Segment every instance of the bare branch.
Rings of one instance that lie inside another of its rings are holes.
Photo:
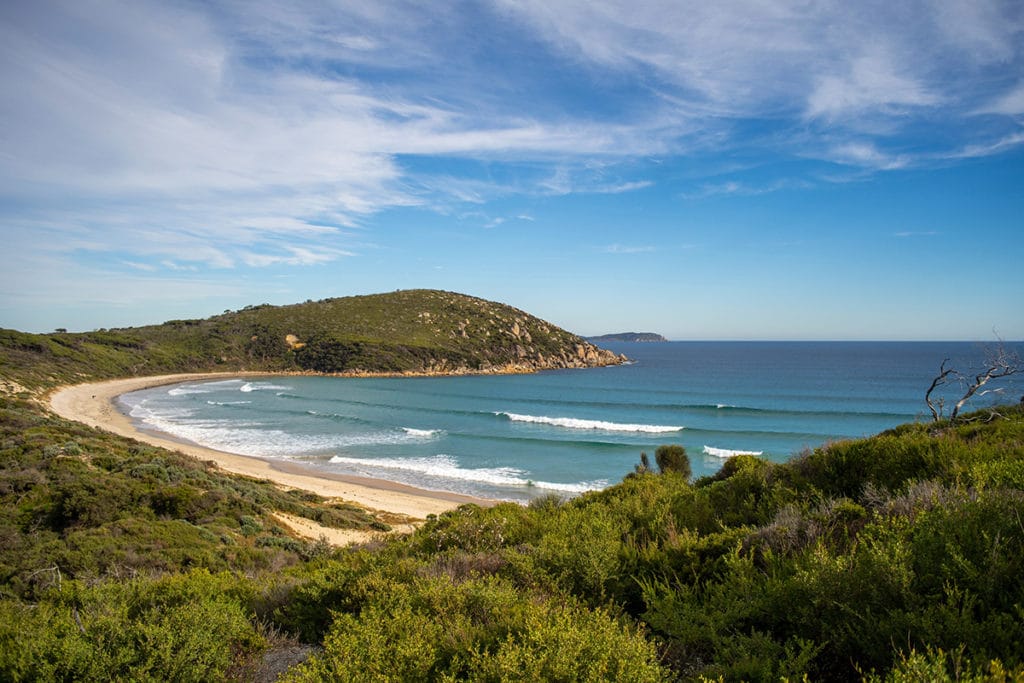
[[[975,375],[973,383],[969,386],[962,398],[958,401],[951,414],[951,420],[955,421],[961,409],[968,400],[977,393],[979,389],[991,380],[1007,377],[1020,372],[1020,359],[1014,354],[1008,353],[1001,344],[996,352],[988,361],[984,370]]]
[[[944,403],[942,397],[933,402],[932,394],[939,387],[956,380],[965,388],[963,394],[953,407],[950,416],[950,421],[955,422],[964,406],[972,397],[985,395],[989,393],[1002,393],[1005,388],[981,389],[990,381],[1007,377],[1021,372],[1024,368],[1018,355],[1009,351],[1001,344],[989,353],[983,368],[973,378],[947,366],[949,358],[944,359],[940,366],[939,373],[933,380],[925,395],[925,400],[931,412],[934,421],[939,421],[942,416]]]
[[[932,414],[934,422],[941,419],[943,408],[943,402],[941,397],[938,402],[938,409],[932,402],[931,395],[936,388],[949,382],[948,377],[955,372],[952,368],[946,368],[946,364],[949,362],[950,358],[945,358],[940,365],[939,373],[933,380],[925,395],[925,400]]]

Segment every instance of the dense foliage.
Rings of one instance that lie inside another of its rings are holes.
[[[183,372],[247,370],[338,372],[428,372],[485,371],[513,366],[523,369],[617,363],[615,356],[597,349],[579,337],[517,309],[465,295],[432,290],[408,290],[385,294],[328,299],[286,306],[252,306],[204,319],[174,320],[153,326],[74,333],[31,334],[0,328],[0,376],[17,374],[22,385],[31,388],[103,378]]]

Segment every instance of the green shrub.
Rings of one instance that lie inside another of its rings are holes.
[[[692,472],[690,462],[684,447],[679,445],[662,445],[657,448],[655,452],[655,459],[660,473],[673,472],[678,474],[685,478],[689,478]]]
[[[31,606],[8,600],[0,601],[0,678],[8,680],[65,680],[206,681],[224,678],[242,658],[256,655],[264,645],[264,641],[248,618],[243,599],[247,592],[234,577],[200,572],[155,581],[137,580],[124,583],[109,583],[89,588],[69,582],[38,605]]]
[[[668,680],[658,663],[655,648],[637,628],[615,620],[602,611],[591,611],[554,601],[540,601],[497,580],[487,579],[454,584],[438,580],[421,580],[389,586],[389,590],[377,593],[358,615],[339,612],[324,642],[324,651],[285,677],[285,681],[356,680],[477,680],[510,681],[530,680],[653,681]]]

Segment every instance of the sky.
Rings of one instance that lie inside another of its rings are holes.
[[[1017,0],[847,1],[701,0],[270,1],[6,0],[0,14],[0,326],[35,332],[123,327],[213,315],[228,309],[415,288],[447,289],[511,304],[582,335],[652,330],[672,339],[1024,340],[1024,4]]]

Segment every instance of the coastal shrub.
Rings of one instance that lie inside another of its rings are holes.
[[[282,536],[262,536],[256,539],[256,545],[259,547],[264,547],[281,548],[299,554],[303,553],[305,549],[305,544],[293,538]]]
[[[776,616],[772,581],[756,567],[754,561],[734,549],[723,561],[721,574],[716,580],[699,583],[678,583],[668,579],[644,583],[644,595],[648,608],[642,617],[653,631],[669,643],[668,657],[673,669],[693,678],[698,672],[712,680],[721,676],[727,680],[777,680],[784,675],[799,678],[812,658],[813,648],[808,649],[807,641],[794,636],[787,638],[771,632],[763,620],[767,615]]]
[[[915,430],[896,435],[888,434],[866,439],[838,442],[816,450],[803,459],[800,465],[816,487],[827,495],[856,499],[868,484],[892,490],[900,489],[907,481],[933,479],[950,482],[958,446],[949,440],[931,437],[923,431]]]
[[[1007,667],[998,659],[989,661],[984,665],[964,655],[965,648],[961,646],[951,652],[947,652],[940,648],[927,647],[923,652],[912,648],[908,654],[901,651],[896,666],[883,676],[873,671],[864,676],[865,683],[1006,683],[1024,680],[1024,666]]]
[[[639,683],[671,680],[670,672],[661,667],[655,644],[647,639],[641,630],[625,621],[612,618],[605,611],[550,606],[542,619],[528,621],[525,629],[508,636],[493,651],[475,650],[466,665],[466,678],[473,680],[506,681],[611,681],[629,683]]]
[[[194,502],[202,493],[193,487],[186,485],[176,485],[174,486],[163,486],[152,492],[150,496],[150,505],[156,515],[167,518],[181,518],[187,516]]]
[[[350,369],[354,359],[361,353],[361,344],[357,342],[344,342],[332,339],[319,339],[310,341],[303,347],[295,352],[296,361],[303,369],[326,373],[338,373]]]
[[[166,465],[160,462],[155,461],[138,464],[131,468],[128,473],[130,477],[141,479],[147,479],[156,482],[169,482],[172,477]],[[107,461],[102,464],[108,469],[113,469],[115,463]]]
[[[795,488],[788,477],[784,476],[785,468],[753,456],[736,456],[730,466],[727,476],[719,478],[705,478],[697,483],[698,497],[703,498],[714,513],[720,524],[726,527],[745,525],[761,526],[767,523],[782,509],[788,505],[805,505],[813,501],[814,496]]]
[[[68,581],[34,606],[10,600],[0,600],[0,677],[8,680],[151,680],[204,681],[223,678],[243,657],[256,655],[264,646],[264,640],[247,616],[240,580],[228,575],[212,575],[201,572],[152,581],[110,582],[91,587]]]
[[[73,467],[66,464],[75,461],[67,461],[52,477],[50,487],[50,508],[47,522],[51,529],[60,530],[73,526],[99,526],[117,519],[125,513],[127,508],[137,504],[139,491],[120,479],[99,477],[78,463]]]
[[[376,594],[359,614],[339,613],[324,641],[324,651],[284,677],[286,681],[355,680],[564,680],[653,681],[668,680],[657,661],[655,648],[636,627],[617,620],[602,611],[591,611],[558,601],[539,600],[493,578],[454,583],[438,580],[419,580],[394,586],[389,591]]]
[[[557,509],[531,508],[511,503],[505,503],[486,508],[471,504],[465,504],[444,513],[429,521],[417,533],[413,541],[414,546],[421,552],[443,552],[454,548],[468,552],[491,551],[506,547],[535,542],[546,527],[541,521],[548,513],[557,514]]]
[[[662,445],[657,448],[655,452],[655,460],[660,473],[673,472],[678,474],[687,479],[691,476],[692,471],[690,462],[684,447],[680,445]]]
[[[588,601],[591,605],[601,605],[609,598],[614,587],[620,579],[619,553],[624,529],[603,506],[576,507],[567,505],[557,517],[557,525],[542,537],[537,545],[537,563],[567,592]]]
[[[295,573],[287,597],[280,600],[281,604],[273,610],[273,620],[275,624],[297,635],[304,642],[315,643],[322,639],[335,614],[345,612],[360,612],[373,588],[388,583],[379,575],[373,576],[373,571],[380,558],[372,558],[367,552],[355,552],[336,558],[316,561],[298,569]]]

